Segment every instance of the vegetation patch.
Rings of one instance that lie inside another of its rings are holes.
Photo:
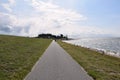
[[[25,76],[29,73],[32,67],[39,58],[44,52],[49,45],[51,41],[50,39],[45,39],[29,38],[22,37],[8,36],[0,35],[0,80],[23,80]]]
[[[62,47],[70,54],[73,58],[74,59],[87,71],[89,75],[93,77],[94,80],[120,80],[120,58],[118,58],[106,55],[101,54],[95,51],[89,50],[89,49],[78,46],[77,46],[70,44],[59,41],[58,42],[61,46]]]

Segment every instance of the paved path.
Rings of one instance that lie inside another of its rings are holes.
[[[31,71],[26,77],[24,80],[94,80],[89,76],[87,74],[81,66],[79,66],[79,64],[73,60],[69,54],[54,41],[53,41],[43,55],[38,61],[35,65]]]

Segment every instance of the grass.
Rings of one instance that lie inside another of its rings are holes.
[[[43,53],[45,50],[49,45],[51,41],[52,40],[44,39],[40,39],[30,38],[20,37],[10,36],[0,35],[0,80],[23,80],[25,76],[29,73],[32,67],[39,58]]]
[[[63,47],[73,58],[74,59],[87,71],[89,75],[93,77],[94,80],[120,80],[120,58],[116,58],[111,56],[101,54],[95,51],[89,50],[89,49],[78,46],[73,45],[59,41],[58,43],[62,46],[60,47]]]

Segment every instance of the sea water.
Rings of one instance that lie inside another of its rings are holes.
[[[80,38],[82,39],[73,40],[65,41],[65,42],[77,45],[84,47],[85,47],[96,50],[101,51],[103,51],[107,54],[115,56],[120,57],[120,38]]]

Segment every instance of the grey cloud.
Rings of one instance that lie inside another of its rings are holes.
[[[2,13],[0,13],[0,32],[4,32],[8,33],[12,32],[11,20],[8,14]]]
[[[25,33],[29,33],[29,32],[31,25],[31,24],[26,25],[28,26],[24,26],[24,29]]]
[[[12,31],[11,28],[5,25],[1,25],[0,27],[0,31],[3,32],[7,32],[8,33]]]
[[[19,33],[21,32],[23,27],[19,26],[18,26],[15,24],[14,24],[16,17],[10,14],[5,13],[1,13],[0,11],[0,33],[7,33],[12,34],[16,33],[14,34]]]
[[[37,15],[30,16],[20,17],[16,15],[11,12],[11,13],[0,12],[0,31],[8,33],[8,32],[16,35],[17,34],[22,35],[27,34],[31,36],[38,34],[42,32],[51,32],[58,33],[62,33],[66,32],[65,33],[69,32],[70,33],[72,31],[73,33],[73,29],[69,28],[71,30],[69,31],[67,27],[74,26],[75,22],[79,20],[82,20],[80,19],[84,17],[81,17],[82,15],[74,11],[63,8],[57,5],[47,1],[48,2],[44,1],[33,0],[29,1],[31,0],[25,0],[30,3],[26,3],[31,7],[32,7],[32,12],[34,9],[34,14],[35,14]],[[5,8],[9,9],[12,7],[9,6]],[[14,0],[13,1],[12,3],[11,1],[11,4],[14,3]],[[24,16],[24,13],[22,13],[23,15]],[[74,24],[69,24],[72,23]]]
[[[20,33],[22,30],[22,28],[20,27],[15,27],[13,30],[14,33]]]

